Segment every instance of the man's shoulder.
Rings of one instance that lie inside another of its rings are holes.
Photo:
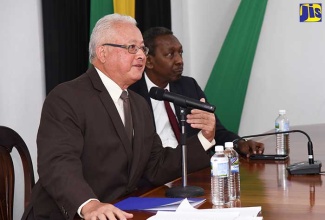
[[[76,78],[72,80],[64,82],[59,84],[51,90],[49,94],[47,95],[46,100],[58,100],[56,99],[65,100],[71,102],[86,101],[87,99],[88,98],[98,94],[98,92],[94,87],[93,83],[89,76],[90,75],[86,73],[88,72],[82,74]]]
[[[52,91],[51,89],[50,95],[52,93],[65,93],[69,91],[78,90],[86,87],[87,83],[89,86],[90,81],[87,78],[89,77],[84,73],[76,78],[68,81],[63,82],[54,87]]]
[[[192,98],[196,99],[205,98],[205,96],[202,90],[194,78],[187,76],[183,76],[178,80],[170,83],[170,91],[173,92]]]
[[[198,85],[197,81],[192,77],[188,76],[181,76],[181,78],[180,79],[170,83],[171,84],[175,85],[175,86],[191,88],[199,86]]]

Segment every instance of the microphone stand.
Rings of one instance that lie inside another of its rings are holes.
[[[259,134],[255,135],[249,135],[241,137],[240,138],[233,141],[235,145],[239,140],[241,140],[247,138],[257,137],[264,136],[280,134],[294,133],[297,132],[304,134],[307,137],[308,141],[308,161],[300,162],[289,165],[286,169],[288,170],[289,174],[296,175],[314,174],[318,174],[321,172],[321,168],[322,164],[320,161],[314,161],[313,149],[313,145],[309,136],[307,133],[301,130],[290,130],[288,131],[276,132]]]
[[[185,109],[181,107],[180,109],[181,121],[181,134],[180,143],[182,147],[182,186],[178,186],[167,189],[165,195],[167,196],[165,197],[180,198],[198,197],[204,195],[204,189],[200,187],[194,186],[188,186],[187,183],[187,154],[186,137],[185,124],[186,118],[185,113]]]

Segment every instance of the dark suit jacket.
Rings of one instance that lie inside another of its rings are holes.
[[[194,78],[190,77],[182,76],[179,80],[169,83],[170,87],[170,92],[176,93],[187,97],[199,100],[204,97],[206,101],[207,100],[204,93]],[[224,143],[228,141],[232,141],[240,137],[238,135],[226,129],[216,115],[216,132],[215,136],[216,144],[224,145]],[[128,88],[136,92],[145,98],[151,107],[151,111],[153,112],[150,98],[147,87],[144,75],[141,79]],[[192,128],[187,122],[185,127],[188,137],[191,137],[196,134],[201,130]],[[180,123],[180,107],[175,104],[175,109],[178,120]]]
[[[38,166],[39,180],[33,189],[32,196],[32,201],[23,218],[23,220],[28,212],[32,207],[36,219],[73,219],[79,206],[90,198],[97,198],[103,202],[110,202],[119,197],[133,191],[142,175],[152,183],[156,185],[160,185],[181,176],[181,148],[171,149],[162,147],[160,137],[155,133],[154,123],[151,119],[151,111],[146,101],[139,95],[131,91],[129,92],[134,128],[133,147],[128,139],[125,129],[114,103],[95,69],[91,67],[88,71],[76,79],[57,86],[47,97],[44,103],[37,139],[38,153]],[[188,166],[189,171],[198,170],[209,165],[209,158],[197,138],[195,137],[188,141],[188,161],[196,161]]]

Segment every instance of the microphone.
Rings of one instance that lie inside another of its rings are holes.
[[[264,136],[280,134],[294,133],[297,132],[304,134],[307,137],[308,141],[307,147],[308,151],[308,161],[300,162],[289,165],[286,169],[288,170],[289,174],[295,175],[316,174],[322,173],[321,172],[322,163],[320,161],[316,161],[314,160],[313,149],[313,145],[311,140],[308,134],[305,132],[301,130],[288,130],[290,131],[277,132],[258,134],[254,135],[250,135],[244,136],[234,140],[234,144],[235,144],[240,140],[247,138],[257,137]]]
[[[213,113],[215,110],[215,106],[202,102],[198,100],[186,97],[175,93],[169,92],[163,89],[156,87],[152,87],[149,92],[149,96],[154,99],[159,100],[163,100],[167,101],[172,102],[176,105],[185,108],[189,107],[194,108]]]

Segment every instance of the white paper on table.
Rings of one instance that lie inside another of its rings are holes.
[[[172,212],[162,211],[158,211],[155,216],[148,218],[148,220],[167,220],[165,219],[172,220],[197,220],[201,219],[208,220],[236,220],[239,214],[235,212],[231,213],[224,213],[194,212]]]
[[[196,209],[190,205],[187,199],[184,199],[176,210],[175,212],[170,212],[158,211],[155,216],[153,216],[147,219],[148,220],[193,220],[201,219],[208,220],[262,220],[262,217],[256,217],[259,212],[261,211],[261,207],[251,207],[237,208],[215,209]]]
[[[260,212],[261,211],[261,207],[260,206],[258,207],[244,207],[232,208],[214,209],[197,209],[198,211],[207,212],[215,212],[222,213],[235,212],[239,212],[239,216],[242,217],[257,217],[257,216]]]

